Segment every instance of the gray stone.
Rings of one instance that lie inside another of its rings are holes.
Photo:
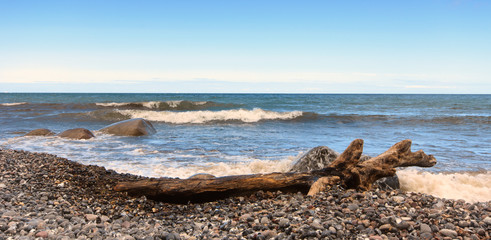
[[[420,231],[423,232],[431,233],[432,231],[430,226],[426,224],[424,224],[424,223],[420,225]]]
[[[350,204],[349,206],[348,204],[348,209],[352,210],[350,211],[355,211],[359,209],[359,208],[358,204]]]
[[[169,234],[168,234],[165,239],[168,240],[181,240],[181,238],[179,234],[174,232]]]
[[[110,218],[108,216],[104,215],[102,215],[100,219],[101,219],[101,222],[106,222],[110,220]]]
[[[438,232],[441,234],[445,236],[454,238],[458,236],[456,235],[458,235],[456,231],[449,229],[442,229]]]
[[[97,217],[99,216],[92,214],[86,214],[85,216],[88,221],[93,221],[97,220]]]
[[[15,211],[7,211],[2,214],[2,218],[9,218],[17,216],[19,216],[19,213]]]
[[[94,138],[95,137],[93,133],[90,130],[82,128],[76,128],[74,129],[70,129],[63,132],[57,135],[58,136],[64,138],[76,139],[80,140],[83,139],[87,139]]]
[[[404,221],[400,221],[402,222],[398,223],[396,227],[399,229],[404,230],[402,229],[407,229],[411,226],[408,222]]]
[[[242,222],[248,222],[253,220],[251,214],[243,214],[243,215],[239,217],[239,221]]]
[[[29,132],[24,136],[51,136],[55,135],[55,133],[48,129],[47,129],[41,128],[43,129],[36,129]]]
[[[309,225],[313,228],[319,230],[323,230],[324,228],[324,226],[318,221],[320,220],[315,220]]]
[[[448,229],[455,230],[455,226],[451,223],[446,223],[444,226],[445,229]]]
[[[428,239],[433,239],[433,234],[429,232],[422,232],[420,235],[421,239],[430,240]]]
[[[214,175],[205,173],[197,173],[199,174],[195,174],[189,177],[188,179],[199,179],[203,180],[208,179],[212,179],[217,178]]]
[[[260,223],[264,225],[268,225],[270,222],[270,220],[266,217],[262,217],[260,221]]]
[[[279,226],[282,228],[286,228],[290,226],[290,224],[289,220],[285,218],[281,218],[279,222]]]
[[[459,221],[458,226],[462,228],[465,228],[470,226],[472,224],[468,221]]]
[[[400,203],[404,201],[406,199],[404,197],[400,196],[395,196],[391,198],[393,199],[392,200],[397,203]]]
[[[325,146],[319,146],[310,150],[299,158],[294,164],[290,170],[292,172],[308,172],[313,170],[317,170],[325,168],[334,160],[340,155],[338,153],[330,148]]]
[[[122,136],[141,136],[148,135],[156,133],[156,131],[152,124],[146,120],[141,118],[134,118],[136,119],[131,119],[114,123],[104,128],[100,129],[100,131],[110,134]]]
[[[483,220],[484,222],[485,223],[488,225],[491,225],[491,217],[487,217]]]

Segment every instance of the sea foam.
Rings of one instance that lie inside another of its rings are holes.
[[[27,102],[16,102],[14,103],[1,103],[0,105],[5,106],[14,106],[28,104]]]
[[[248,123],[258,122],[264,120],[287,120],[294,119],[303,115],[302,111],[282,112],[268,111],[258,108],[252,109],[254,110],[239,109],[216,111],[190,111],[182,112],[160,111],[132,110],[115,110],[119,113],[127,116],[131,118],[144,118],[150,121],[154,121],[178,124],[185,124],[189,123],[194,124],[199,124],[211,122],[230,121],[238,121]]]
[[[151,165],[147,163],[143,164],[134,163],[130,165],[126,164],[122,164],[115,162],[106,162],[103,166],[121,173],[129,173],[133,174],[159,178],[160,177],[175,177],[184,179],[199,173],[205,173],[213,175],[217,177],[236,175],[256,174],[276,172],[287,172],[291,167],[292,162],[295,158],[286,158],[281,160],[263,160],[255,159],[250,161],[238,162],[237,163],[211,162],[199,165],[189,165],[185,167],[164,165],[156,163]]]
[[[436,173],[419,171],[412,169],[405,169],[397,172],[401,185],[402,191],[419,192],[433,195],[438,197],[450,199],[462,199],[469,202],[476,202],[491,201],[491,171],[475,172]]]

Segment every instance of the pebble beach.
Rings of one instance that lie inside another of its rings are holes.
[[[229,198],[208,203],[171,204],[158,202],[142,197],[135,197],[111,190],[118,181],[133,181],[144,177],[127,174],[120,174],[102,167],[81,164],[49,154],[3,149],[0,153],[0,239],[491,239],[491,202],[468,203],[462,200],[450,200],[419,193],[403,192],[399,190],[387,191],[376,189],[364,192],[344,189],[337,186],[330,190],[312,197],[300,193],[286,194],[279,192],[258,192],[249,196]]]

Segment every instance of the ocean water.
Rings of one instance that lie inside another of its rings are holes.
[[[411,138],[413,151],[421,149],[437,158],[438,164],[431,168],[410,167],[398,170],[403,190],[423,192],[442,197],[472,201],[491,201],[491,95],[408,95],[318,94],[110,94],[54,93],[0,93],[0,148],[7,148],[50,153],[86,164],[94,164],[122,172],[154,177],[176,177],[185,178],[197,173],[208,173],[218,176],[287,171],[296,159],[313,147],[325,145],[341,153],[355,138],[365,139],[364,153],[373,156],[380,154],[397,142]],[[155,135],[139,137],[121,137],[101,133],[97,130],[115,122],[131,118],[144,118],[152,122],[157,131]],[[80,127],[92,130],[97,137],[89,140],[72,140],[55,137],[24,137],[25,133],[38,128],[47,128],[58,133],[67,129]]]

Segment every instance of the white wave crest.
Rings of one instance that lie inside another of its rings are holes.
[[[98,106],[109,107],[116,107],[128,105],[130,103],[125,102],[121,103],[113,102],[109,103],[96,103],[94,104]]]
[[[440,173],[422,172],[412,169],[405,169],[397,172],[401,185],[401,189],[405,191],[415,192],[419,192],[433,195],[438,197],[450,199],[462,199],[469,202],[482,202],[491,201],[491,172],[469,172],[447,173]]]
[[[120,102],[100,103],[94,103],[98,106],[109,107],[118,107],[127,106],[133,104],[137,104],[149,109],[157,109],[162,104],[166,104],[171,108],[178,108],[185,101],[181,100],[175,100],[171,101],[167,101],[163,102],[158,101],[140,102]],[[188,102],[190,103],[197,106],[206,104],[209,102],[203,101],[199,101],[197,102]]]
[[[28,104],[27,102],[17,102],[15,103],[1,103],[0,105],[5,106],[14,106]]]
[[[252,110],[239,109],[216,111],[192,111],[182,112],[160,111],[130,110],[117,110],[120,114],[126,115],[132,118],[144,118],[150,121],[155,121],[178,124],[184,124],[189,123],[198,124],[216,121],[239,121],[249,123],[258,122],[262,120],[285,120],[294,119],[303,115],[302,111],[282,112],[266,111],[262,109],[256,108]]]

